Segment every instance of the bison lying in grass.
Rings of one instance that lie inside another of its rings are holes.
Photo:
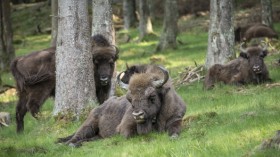
[[[23,131],[24,127],[24,116],[29,110],[34,118],[38,112],[40,108],[47,98],[55,95],[55,54],[56,48],[52,47],[41,51],[34,52],[30,54],[24,56],[18,57],[13,60],[11,64],[11,71],[14,77],[16,82],[18,95],[19,99],[16,108],[16,114],[17,132]],[[93,38],[93,53],[94,73],[96,88],[96,94],[100,103],[102,103],[108,98],[108,94],[110,89],[111,79],[113,74],[114,68],[114,63],[118,57],[118,51],[115,46],[110,45],[108,41],[101,35],[94,35]]]
[[[266,25],[258,23],[259,24],[251,24],[241,27],[237,27],[235,30],[235,40],[236,42],[245,41],[249,41],[253,38],[262,38],[260,37],[274,38],[278,39],[278,36],[277,32],[273,30],[273,29]]]
[[[119,76],[118,77],[119,83],[123,87],[128,89],[127,95],[120,97],[111,97],[101,105],[92,110],[86,120],[78,130],[74,134],[64,138],[59,138],[58,143],[65,143],[71,146],[79,146],[82,142],[92,140],[99,138],[105,138],[119,133],[120,134],[127,138],[135,135],[146,134],[154,130],[161,132],[163,131],[167,131],[169,135],[173,138],[177,137],[180,132],[182,119],[186,111],[186,105],[176,92],[169,78],[169,74],[165,69],[161,68],[162,74],[156,73],[139,73],[132,75],[128,85],[120,81]]]
[[[264,62],[264,58],[267,54],[267,52],[266,48],[263,48],[259,46],[255,46],[249,47],[245,50],[242,46],[244,44],[241,44],[241,50],[240,56],[236,59],[235,59],[224,65],[218,64],[216,64],[209,68],[204,81],[204,87],[205,89],[209,89],[213,88],[215,83],[220,82],[222,82],[226,84],[242,84],[253,83],[257,84],[262,83],[266,81],[270,81],[271,79],[269,77],[269,73],[266,66]]]

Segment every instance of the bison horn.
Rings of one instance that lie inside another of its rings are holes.
[[[124,72],[124,71],[120,73],[117,77],[117,81],[120,87],[127,90],[128,88],[128,84],[125,83],[121,81],[120,76],[121,78],[121,76]]]
[[[246,42],[242,42],[240,46],[240,51],[246,53],[248,51],[243,47],[245,43]]]
[[[153,81],[153,83],[152,83],[154,87],[158,87],[156,88],[161,87],[168,81],[169,78],[169,74],[168,71],[164,68],[160,66],[158,66],[163,73],[164,74],[164,78],[160,80]]]

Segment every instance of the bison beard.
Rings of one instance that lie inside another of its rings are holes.
[[[139,135],[144,134],[146,134],[152,131],[153,129],[153,124],[152,120],[149,119],[147,120],[143,123],[138,123],[137,126],[137,132]]]

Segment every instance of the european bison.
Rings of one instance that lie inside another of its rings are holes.
[[[41,51],[34,52],[30,54],[24,56],[18,57],[13,60],[11,64],[11,71],[15,79],[17,87],[18,96],[19,98],[16,109],[16,114],[17,132],[23,131],[24,127],[24,123],[23,119],[27,111],[30,111],[34,118],[38,112],[40,108],[47,98],[55,95],[55,54],[56,48],[52,47]],[[114,69],[114,63],[118,57],[118,53],[117,48],[109,44],[107,40],[101,35],[96,35],[92,37],[93,41],[93,52],[94,72],[96,88],[96,94],[100,103],[101,103],[108,98],[109,87],[111,79]]]
[[[107,39],[106,39],[101,35],[95,35],[94,38],[93,53],[94,73],[96,89],[96,95],[99,103],[102,104],[105,100],[109,98],[109,96],[111,85],[111,79],[112,79],[115,67],[115,63],[118,58],[118,48],[110,44]]]
[[[237,27],[235,30],[235,41],[238,42],[245,41],[249,41],[253,38],[258,38],[263,37],[274,38],[278,39],[278,35],[277,34],[273,29],[268,26],[267,25],[258,23],[259,24],[251,24],[241,27]]]
[[[168,72],[164,68],[160,68],[163,74],[155,73],[139,73],[132,75],[128,85],[120,81],[119,76],[118,77],[118,81],[121,86],[128,89],[127,95],[120,97],[111,97],[101,105],[92,110],[86,120],[78,130],[74,134],[67,137],[58,139],[58,143],[65,143],[71,146],[79,146],[82,142],[96,139],[109,137],[119,133],[127,138],[139,134],[146,134],[154,130],[161,132],[166,130],[172,138],[177,138],[180,132],[182,119],[186,111],[186,106],[185,104],[176,92],[169,78]]]
[[[268,53],[266,49],[259,46],[252,46],[245,49],[242,46],[244,44],[241,44],[241,50],[240,56],[236,59],[235,59],[224,65],[218,64],[216,64],[209,68],[204,81],[204,87],[205,89],[209,89],[213,88],[215,83],[218,82],[222,82],[226,84],[240,84],[253,83],[257,84],[262,83],[266,81],[270,81],[271,79],[269,77],[269,73],[263,59],[267,54]]]

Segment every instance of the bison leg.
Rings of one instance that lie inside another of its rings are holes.
[[[64,143],[70,140],[75,134],[75,133],[71,135],[63,138],[57,138],[59,139],[55,142],[58,143]]]
[[[167,130],[170,137],[173,139],[178,137],[181,130],[181,120],[178,120],[172,123],[168,126],[167,125]]]
[[[98,136],[98,111],[94,109],[91,112],[86,120],[78,130],[66,143],[67,144],[71,146],[79,146],[81,143],[90,139],[94,139],[94,137]],[[64,138],[62,138],[66,140],[68,137]]]
[[[43,87],[45,88],[40,89],[42,88],[37,88],[33,89],[31,93],[29,94],[28,99],[29,100],[27,104],[29,110],[34,118],[37,118],[37,115],[40,109],[40,108],[44,102],[45,102],[48,97],[50,97],[52,90],[52,88],[44,86]]]
[[[26,104],[27,103],[26,96],[24,94],[20,94],[19,96],[19,100],[17,104],[16,111],[16,115],[17,131],[18,133],[23,131],[24,129],[24,117],[27,111]]]

